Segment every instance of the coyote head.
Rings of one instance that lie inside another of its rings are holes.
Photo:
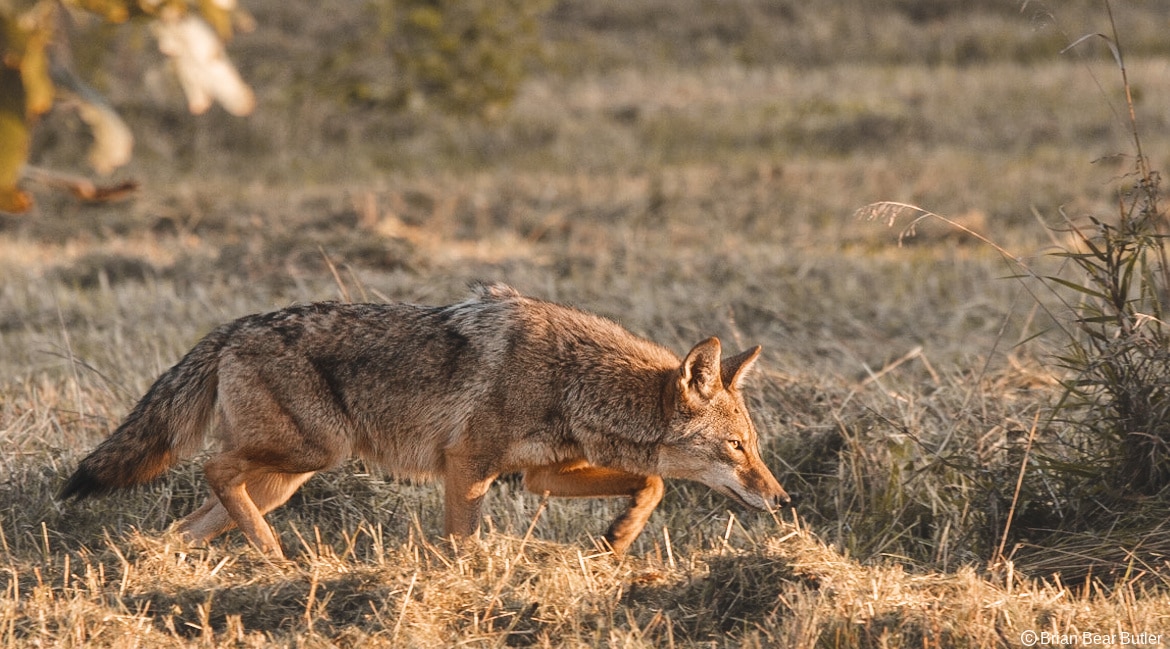
[[[665,403],[670,424],[659,455],[659,470],[663,476],[700,482],[750,508],[768,510],[790,504],[790,498],[761,459],[757,433],[749,415],[739,388],[746,373],[758,356],[761,348],[756,346],[736,356],[721,360],[721,346],[717,338],[712,337],[696,345],[688,354],[666,389]]]

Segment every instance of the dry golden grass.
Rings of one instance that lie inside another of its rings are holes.
[[[1111,213],[1119,176],[1129,171],[1125,130],[1107,102],[1116,87],[1108,60],[1087,49],[1088,68],[1055,52],[1065,42],[1024,14],[983,3],[933,2],[937,17],[917,15],[929,3],[842,3],[832,11],[745,3],[686,16],[658,31],[646,26],[663,2],[562,4],[550,19],[556,72],[532,77],[512,110],[490,123],[423,113],[392,114],[315,95],[292,83],[348,33],[279,3],[255,2],[261,29],[235,57],[257,82],[262,105],[252,121],[213,115],[175,125],[174,107],[138,97],[122,78],[106,83],[141,135],[137,161],[126,173],[145,185],[134,202],[91,208],[43,193],[37,215],[0,220],[0,646],[570,646],[1015,647],[1026,633],[1152,633],[1170,639],[1165,498],[1146,499],[1094,527],[1058,534],[1068,509],[1059,469],[1029,461],[1020,498],[1013,497],[1028,438],[1059,390],[1049,354],[1060,338],[1030,336],[1054,324],[997,252],[948,228],[924,227],[898,248],[899,231],[854,218],[857,208],[881,199],[911,202],[954,216],[1045,272],[1055,271],[1041,219]],[[394,484],[359,464],[313,478],[272,520],[291,560],[269,564],[233,532],[208,547],[189,547],[165,533],[169,522],[193,509],[206,494],[196,462],[184,463],[158,484],[103,500],[62,505],[51,498],[80,457],[110,431],[156,376],[220,321],[298,301],[350,298],[448,303],[473,279],[504,280],[534,294],[595,310],[679,351],[712,333],[736,347],[762,343],[766,354],[749,390],[767,461],[788,490],[802,493],[798,518],[732,515],[726,500],[697,485],[674,484],[629,558],[618,560],[594,549],[614,502],[540,501],[505,479],[491,490],[483,538],[456,548],[438,541],[441,486]],[[1160,19],[1137,8],[1124,20],[1140,45],[1130,66],[1155,167],[1170,168],[1165,57],[1148,27]],[[1074,34],[1102,30],[1089,3],[1069,3],[1064,16]],[[38,163],[66,160],[81,144],[64,137],[38,143]],[[1036,448],[1051,453],[1061,422],[1037,427]],[[1005,563],[995,561],[1011,513]]]
[[[1018,646],[1028,632],[1112,636],[1116,645],[1122,632],[1160,634],[1162,638],[1139,646],[1162,646],[1170,595],[1126,582],[1110,590],[1024,578],[1009,567],[989,575],[968,566],[949,573],[915,573],[894,562],[863,566],[828,546],[808,530],[781,523],[747,533],[732,519],[716,547],[672,555],[667,534],[653,534],[655,552],[619,561],[606,554],[525,536],[493,533],[456,548],[430,545],[419,530],[392,541],[381,527],[360,526],[330,544],[308,529],[298,536],[295,560],[273,565],[251,551],[194,550],[170,539],[133,534],[77,551],[61,552],[46,535],[45,563],[8,565],[6,604],[0,611],[0,636],[7,645],[144,647],[161,646],[449,646],[460,644],[499,646],[872,646],[985,647]]]

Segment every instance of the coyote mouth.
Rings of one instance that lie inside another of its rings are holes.
[[[737,490],[732,487],[720,485],[717,491],[730,498],[735,502],[746,509],[753,511],[768,511],[768,508],[750,502],[741,495]]]

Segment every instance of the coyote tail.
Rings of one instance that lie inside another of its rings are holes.
[[[74,496],[79,499],[149,482],[199,448],[206,433],[217,398],[219,355],[231,332],[230,325],[215,329],[192,348],[179,362],[161,375],[113,433],[80,462],[79,466],[58,494],[60,501]]]

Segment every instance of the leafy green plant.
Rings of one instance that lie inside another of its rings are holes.
[[[1080,272],[1080,282],[1052,276],[1048,279],[1081,295],[1074,311],[1075,332],[1059,362],[1072,376],[1064,382],[1066,393],[1057,408],[1078,407],[1083,415],[1071,420],[1097,443],[1099,465],[1107,471],[1107,485],[1138,493],[1154,494],[1170,485],[1170,334],[1163,316],[1170,278],[1166,252],[1167,216],[1159,202],[1160,173],[1152,169],[1144,152],[1124,57],[1110,5],[1106,2],[1113,35],[1093,34],[1077,40],[1069,48],[1091,38],[1102,38],[1110,48],[1122,78],[1134,155],[1133,184],[1119,196],[1116,223],[1090,218],[1091,231],[1068,224],[1076,245],[1055,254],[1069,260]]]
[[[509,103],[513,98],[530,65],[543,54],[538,19],[552,4],[546,0],[383,0],[375,5],[379,16],[380,39],[395,67],[395,87],[386,98],[399,105],[417,99],[430,102],[447,111],[487,114]]]
[[[1068,419],[1101,445],[1092,446],[1111,486],[1146,494],[1158,493],[1170,483],[1170,332],[1164,319],[1164,302],[1168,288],[1164,228],[1166,215],[1158,203],[1159,174],[1146,168],[1144,158],[1138,158],[1138,177],[1131,191],[1120,200],[1118,219],[1114,224],[1091,218],[1092,231],[1069,225],[1078,247],[1054,253],[1070,261],[1081,272],[1080,282],[1053,276],[1049,280],[1075,291],[1081,298],[1075,307],[1075,334],[1057,360],[1071,375],[1064,382],[1066,393],[1057,411],[1075,408],[1081,415]]]

